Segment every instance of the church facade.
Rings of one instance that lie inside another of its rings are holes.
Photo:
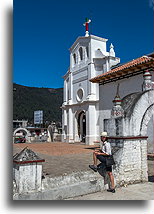
[[[62,127],[63,131],[62,136],[62,141],[71,143],[78,142],[83,142],[89,145],[93,145],[100,140],[100,132],[105,130],[109,132],[109,136],[125,136],[132,135],[136,136],[135,132],[129,132],[128,127],[126,128],[124,124],[118,124],[118,118],[125,118],[127,111],[129,109],[127,102],[129,102],[129,106],[133,105],[135,101],[141,94],[153,89],[153,85],[152,81],[153,77],[153,54],[140,57],[127,63],[120,65],[120,58],[116,57],[113,45],[111,44],[108,52],[106,47],[107,39],[102,38],[92,35],[88,35],[86,30],[86,37],[78,37],[70,49],[70,68],[64,76],[64,99],[62,107]],[[152,128],[152,120],[153,116],[151,115],[149,119],[151,125],[148,126]],[[113,126],[116,122],[118,125],[118,132],[116,129],[117,125]],[[153,135],[150,131],[151,138],[152,139]],[[113,119],[114,121],[110,122],[108,121]]]

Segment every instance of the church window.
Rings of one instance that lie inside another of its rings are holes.
[[[76,64],[76,54],[75,53],[73,54],[74,64]]]
[[[83,50],[81,46],[79,49],[80,60],[83,60]]]
[[[81,102],[83,98],[83,89],[80,88],[77,92],[77,93],[76,97],[78,102]]]
[[[88,59],[89,57],[89,50],[87,46],[86,48],[86,53]]]

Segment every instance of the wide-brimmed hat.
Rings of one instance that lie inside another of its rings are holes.
[[[107,132],[103,132],[99,135],[102,137],[107,137],[108,136]]]

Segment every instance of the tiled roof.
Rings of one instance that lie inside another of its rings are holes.
[[[111,70],[107,72],[97,76],[89,80],[94,83],[99,83],[101,80],[105,80],[107,78],[111,77],[111,78],[116,74],[120,73],[120,75],[125,74],[127,69],[127,72],[129,68],[129,70],[133,70],[136,66],[142,66],[144,63],[145,65],[150,63],[153,62],[154,59],[151,57],[146,56],[142,56],[142,57],[136,59],[124,64],[112,69],[113,70]]]

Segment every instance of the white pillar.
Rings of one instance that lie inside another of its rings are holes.
[[[63,95],[64,99],[63,97],[63,102],[66,102],[67,100],[67,93],[66,95],[67,87],[67,83],[65,79],[64,82],[64,86]]]
[[[89,100],[94,100],[99,99],[99,84],[95,83],[95,84],[89,81],[88,81],[87,85],[88,96]],[[96,76],[96,72],[94,66],[94,65],[92,62],[89,66],[88,64],[88,79],[89,80],[94,77]]]
[[[96,128],[96,109],[94,104],[89,104],[89,108],[87,112],[86,113],[86,144],[89,145],[93,145],[96,140],[97,140],[96,135],[97,137]]]
[[[62,141],[65,142],[67,138],[66,134],[67,136],[67,116],[66,109],[63,109],[62,121],[63,127],[63,128],[62,132],[63,130],[62,135]]]
[[[68,130],[69,130],[68,134],[68,138],[69,142],[74,142],[73,133],[73,123],[74,125],[73,120],[73,115],[72,110],[70,107],[68,112],[69,116],[69,121],[67,121],[68,127],[69,125]]]
[[[69,78],[69,91],[70,89],[69,94],[69,101],[71,105],[72,101],[73,95],[72,96],[73,90],[73,86],[72,82],[73,80],[72,73],[70,73]]]

